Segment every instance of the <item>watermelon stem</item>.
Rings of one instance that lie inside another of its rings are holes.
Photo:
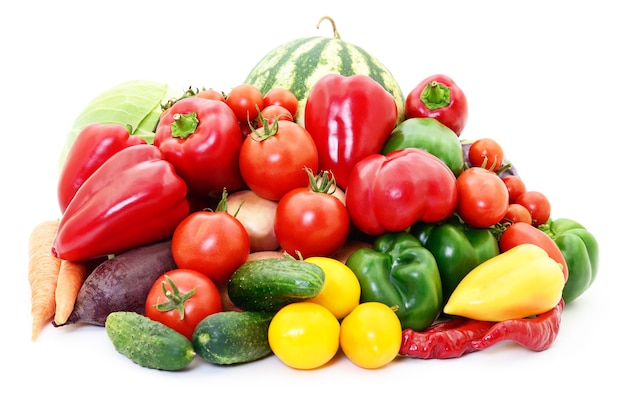
[[[334,21],[331,17],[327,16],[323,16],[318,22],[317,27],[315,28],[319,29],[320,25],[322,22],[322,21],[326,20],[330,21],[331,25],[332,25],[333,33],[334,38],[339,40],[340,38],[339,32],[337,31],[335,22]]]

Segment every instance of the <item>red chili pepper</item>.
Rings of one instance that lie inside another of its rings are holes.
[[[189,213],[189,205],[186,197],[187,189],[183,180],[176,174],[172,165],[163,159],[163,153],[153,145],[143,144],[124,149],[113,155],[98,168],[81,186],[63,214],[53,245],[52,251],[55,256],[68,260],[87,260],[106,255],[114,254],[166,238],[172,235],[176,227]]]
[[[130,135],[128,128],[118,124],[91,124],[84,128],[77,136],[69,151],[64,163],[58,180],[57,193],[60,210],[64,212],[76,192],[92,173],[114,154],[127,147],[139,144],[146,144],[144,140],[137,136]]]
[[[320,78],[311,89],[306,103],[304,116],[305,126],[313,138],[318,148],[320,169],[332,171],[338,186],[345,189],[350,171],[357,162],[368,155],[380,153],[386,140],[395,127],[398,119],[398,108],[392,95],[373,79],[364,75],[343,76],[339,74],[331,73]]]
[[[451,78],[442,74],[438,74],[429,77],[420,82],[407,96],[405,103],[406,118],[432,118],[437,120],[452,130],[459,136],[463,130],[467,121],[468,114],[467,101],[465,94]]]
[[[424,359],[439,359],[456,358],[468,353],[478,350],[474,345],[474,342],[481,339],[489,330],[493,326],[494,322],[476,320],[458,317],[447,321],[437,323],[420,332],[409,329],[404,330],[399,354],[401,355]]]
[[[561,316],[564,305],[563,299],[552,309],[533,318],[513,319],[495,323],[492,328],[478,340],[474,340],[471,344],[474,349],[478,350],[482,350],[502,341],[513,341],[533,351],[542,351],[546,349],[553,343],[557,336],[560,328]]]

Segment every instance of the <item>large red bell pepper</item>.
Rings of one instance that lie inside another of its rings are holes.
[[[357,163],[350,174],[345,193],[346,197],[346,204],[351,220],[356,228],[368,235],[379,235],[387,231],[396,232],[405,230],[418,221],[429,222],[439,222],[451,216],[457,206],[458,190],[455,176],[447,165],[437,157],[424,150],[416,148],[404,148],[385,155],[373,154],[363,159]]]
[[[114,154],[123,149],[134,145],[147,143],[142,138],[129,134],[128,128],[118,124],[91,124],[86,127],[78,134],[67,155],[58,180],[57,193],[60,210],[64,212],[76,192],[89,176]]]
[[[346,188],[349,172],[358,161],[370,154],[380,153],[384,144],[395,126],[398,118],[398,108],[392,95],[373,79],[364,75],[344,76],[332,73],[321,77],[310,90],[305,107],[304,120],[305,126],[313,138],[318,149],[320,170],[332,171],[339,187]]]
[[[246,187],[239,170],[239,154],[242,143],[241,130],[235,114],[229,106],[221,101],[195,97],[189,97],[177,101],[162,116],[156,130],[154,144],[165,154],[165,159],[172,163],[176,171],[186,183],[190,194],[199,198],[220,198],[225,188],[231,194]]]
[[[185,183],[176,173],[172,165],[165,160],[159,149],[152,145],[143,144],[126,148],[113,155],[106,161],[82,184],[69,204],[61,219],[52,249],[53,254],[61,259],[74,260],[87,260],[111,254],[115,254],[171,236],[179,222],[189,214],[189,205],[186,198],[187,190]]]

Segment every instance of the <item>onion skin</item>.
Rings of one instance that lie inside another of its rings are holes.
[[[267,251],[275,251],[279,246],[278,241],[274,233],[274,224],[277,202],[266,199],[259,196],[251,190],[242,190],[229,195],[227,198],[227,211],[238,219],[247,231],[250,238],[250,252]]]

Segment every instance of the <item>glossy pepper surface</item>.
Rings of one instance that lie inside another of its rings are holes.
[[[101,165],[81,186],[63,214],[53,245],[53,254],[61,259],[74,260],[87,260],[102,256],[119,253],[136,247],[167,238],[173,233],[178,223],[188,215],[189,207],[186,196],[187,190],[185,183],[176,173],[170,163],[164,160],[163,155],[156,146],[144,144],[126,148],[115,154]]]
[[[422,149],[436,156],[444,162],[452,171],[457,176],[463,171],[464,165],[464,156],[461,142],[455,133],[450,129],[437,120],[432,118],[409,118],[397,125],[391,133],[382,150],[382,154],[387,154],[392,151],[404,148],[412,147]]]
[[[92,173],[114,154],[127,147],[147,143],[141,138],[130,134],[128,128],[118,124],[96,124],[89,125],[82,129],[69,149],[58,180],[57,191],[58,200],[61,211],[64,212],[77,191]]]
[[[500,321],[523,318],[543,313],[555,307],[560,300],[565,282],[560,265],[550,257],[547,252],[537,245],[531,244],[521,244],[480,264],[464,277],[453,292],[443,309],[446,314],[487,321]]]
[[[245,184],[239,170],[239,155],[242,143],[241,130],[235,114],[229,106],[220,101],[196,97],[188,97],[177,101],[164,113],[156,129],[154,144],[164,153],[165,159],[172,163],[177,173],[186,182],[190,194],[198,198],[220,198],[224,189],[233,193],[244,188]]]
[[[436,74],[423,79],[407,96],[405,105],[406,113],[406,118],[432,118],[436,119],[460,136],[466,124],[468,115],[468,108],[467,99],[462,89],[448,76],[441,74]]]
[[[443,298],[445,303],[461,280],[475,267],[500,253],[497,238],[490,229],[472,228],[461,222],[458,218],[453,217],[441,223],[429,223],[419,222],[413,225],[410,231],[433,255],[437,261],[442,283]]]
[[[568,266],[569,274],[568,279],[563,290],[563,298],[565,303],[569,303],[576,299],[589,289],[596,279],[599,267],[599,245],[596,237],[582,225],[576,221],[566,218],[558,218],[560,219],[550,220],[545,224],[539,226],[540,229],[553,239],[563,255]]]
[[[339,187],[345,189],[350,171],[359,160],[371,154],[379,153],[397,122],[399,110],[392,95],[373,79],[365,75],[343,76],[339,74],[331,73],[320,78],[311,89],[306,102],[304,115],[305,125],[316,143],[319,155],[319,170],[332,171]]]
[[[432,324],[441,312],[443,302],[440,277],[436,261],[430,251],[422,246],[416,237],[407,232],[381,234],[375,239],[372,248],[362,248],[357,250],[348,257],[346,264],[356,275],[361,286],[361,302],[380,302],[395,308],[403,329],[421,330]]]
[[[399,232],[409,228],[417,221],[436,222],[444,220],[451,216],[457,206],[458,192],[456,178],[450,169],[438,158],[430,153],[418,148],[404,148],[385,155],[373,154],[359,161],[352,171],[345,191],[347,208],[354,226],[359,230],[369,235],[378,235],[388,232]]]

